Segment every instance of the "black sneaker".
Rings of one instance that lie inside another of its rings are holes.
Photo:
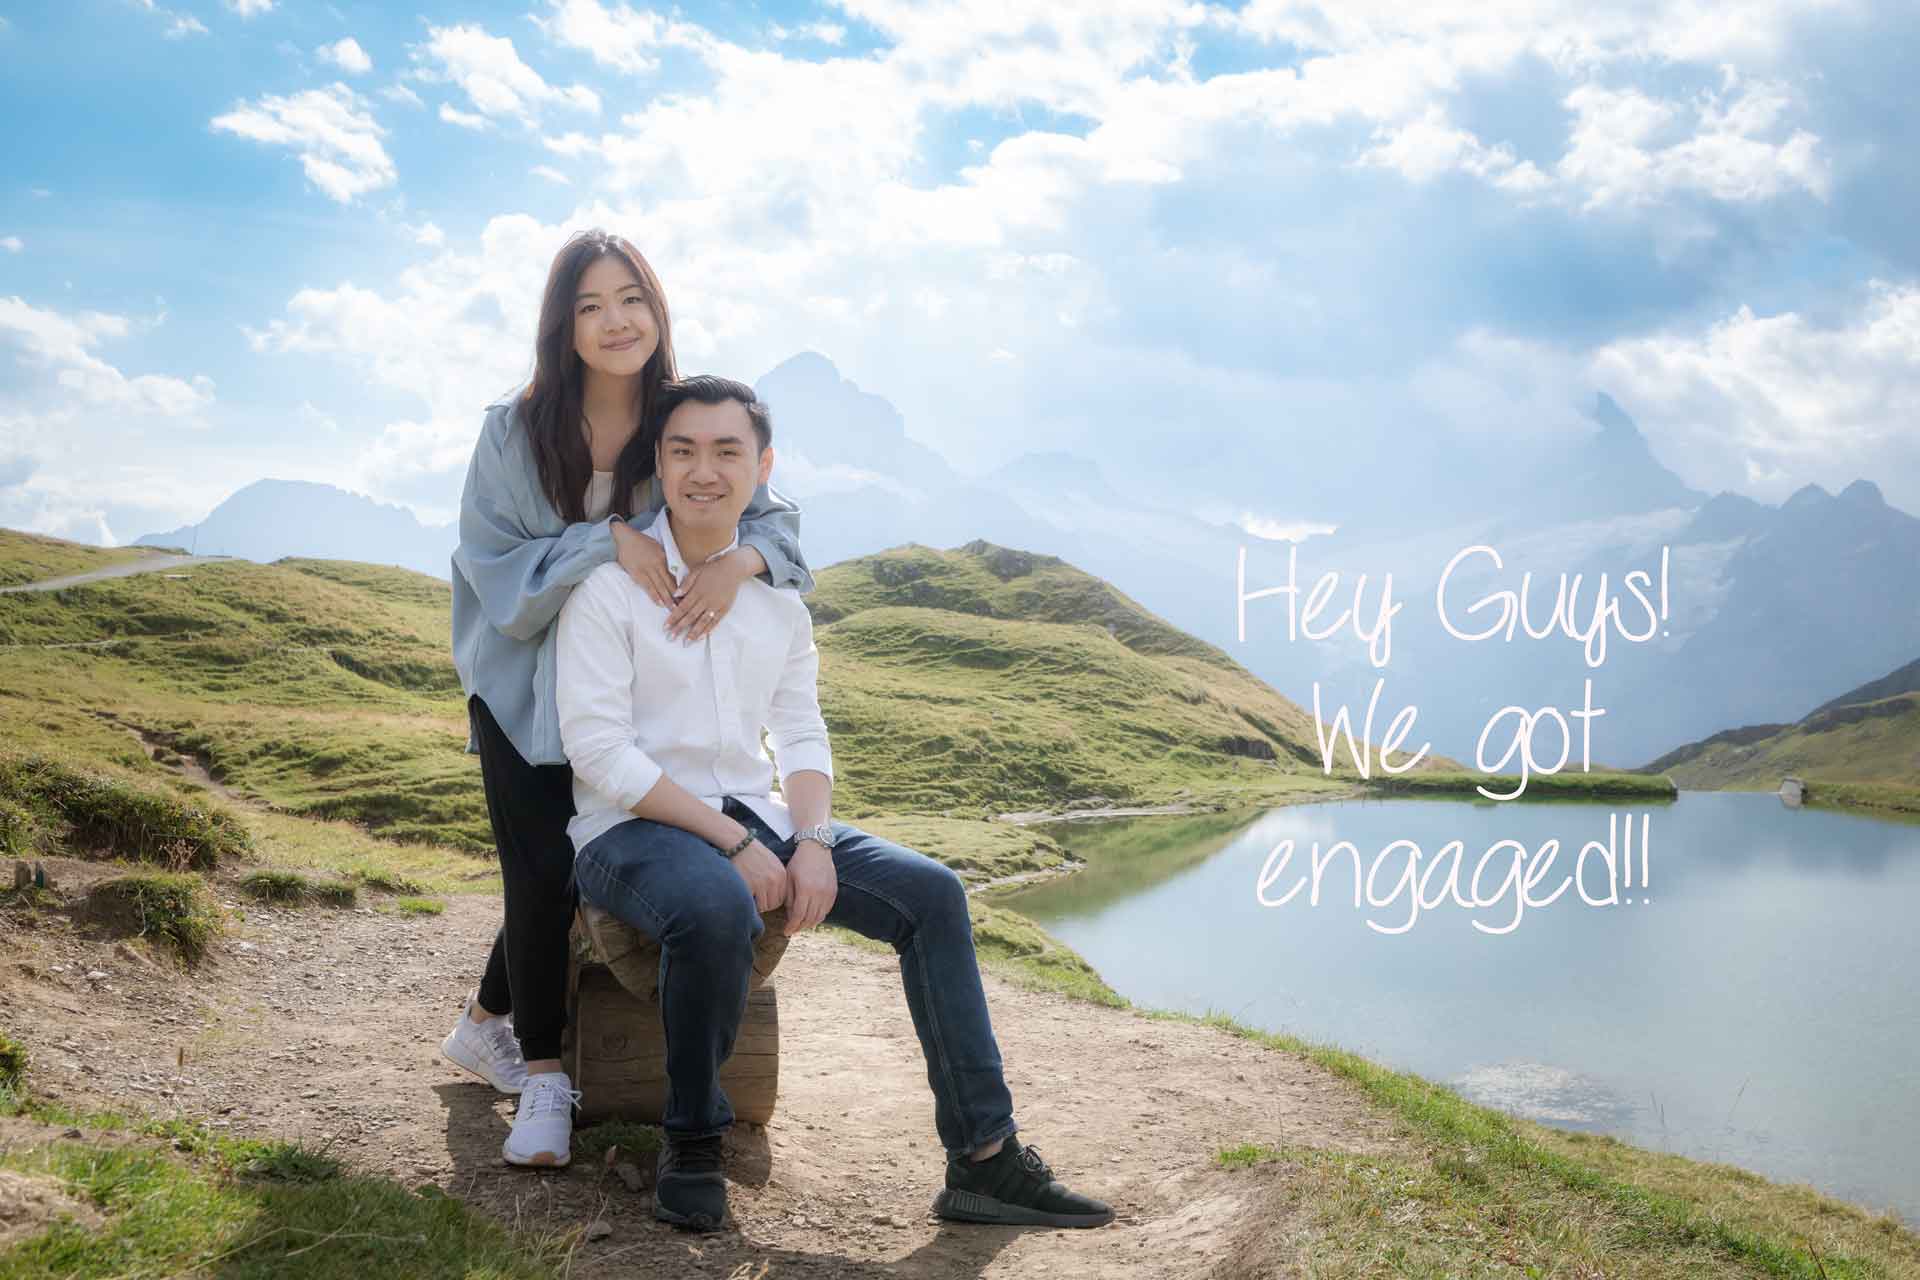
[[[712,1231],[722,1227],[727,1211],[721,1135],[702,1138],[678,1139],[668,1138],[658,1155],[654,1193],[654,1215],[656,1219],[696,1231]]]
[[[1073,1192],[1057,1181],[1036,1150],[1009,1136],[995,1156],[979,1162],[964,1156],[949,1159],[945,1187],[935,1199],[933,1208],[938,1216],[954,1221],[1010,1225],[1035,1225],[1072,1228],[1102,1226],[1112,1221],[1115,1213],[1107,1204]]]

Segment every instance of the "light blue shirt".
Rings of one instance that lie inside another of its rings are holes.
[[[459,518],[459,542],[452,559],[452,635],[454,659],[465,694],[480,697],[520,755],[531,765],[565,763],[555,696],[554,622],[572,589],[598,567],[616,560],[612,520],[568,524],[542,492],[528,435],[520,420],[517,395],[488,406],[464,485]],[[771,585],[810,592],[814,584],[799,547],[799,507],[767,486],[760,486],[742,517],[739,540],[763,555]],[[648,505],[628,522],[644,531],[665,503],[657,479],[648,486]],[[468,751],[478,751],[470,735]]]

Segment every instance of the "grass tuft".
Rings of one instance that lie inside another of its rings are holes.
[[[189,964],[199,960],[210,942],[221,930],[221,921],[200,879],[192,874],[146,874],[116,878],[96,884],[89,898],[95,916],[142,936],[158,937],[171,945]]]
[[[25,1048],[0,1032],[0,1090],[18,1097],[24,1092],[24,1084],[28,1063],[28,1056]]]
[[[265,869],[247,874],[240,882],[243,890],[260,901],[290,904],[313,902],[336,907],[351,907],[357,904],[357,890],[353,883],[313,879],[297,872],[280,869]]]
[[[1216,1152],[1215,1161],[1220,1167],[1230,1169],[1243,1169],[1262,1163],[1283,1158],[1283,1153],[1275,1149],[1257,1144],[1246,1143],[1230,1148]]]
[[[362,864],[352,868],[350,873],[355,880],[369,888],[386,893],[417,896],[427,893],[427,886],[417,879],[389,869],[366,864]]]
[[[393,905],[395,910],[403,915],[424,916],[437,916],[444,912],[445,904],[439,900],[421,897],[405,897],[396,900]]]
[[[662,1145],[661,1129],[655,1126],[617,1119],[607,1121],[577,1130],[574,1136],[574,1148],[580,1155],[602,1160],[610,1149],[618,1147],[620,1159],[637,1161],[642,1157],[651,1157]]]
[[[340,1162],[326,1155],[292,1143],[275,1141],[258,1144],[258,1150],[251,1152],[237,1170],[246,1177],[287,1184],[313,1184],[329,1181],[342,1176],[343,1168]]]

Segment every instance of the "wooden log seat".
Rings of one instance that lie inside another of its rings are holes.
[[[582,1096],[578,1116],[585,1123],[617,1118],[658,1125],[662,1119],[667,1093],[664,1034],[658,999],[660,945],[651,936],[583,900],[572,926],[568,986],[568,1020],[561,1060]],[[756,946],[748,998],[731,1056],[722,1066],[718,1077],[738,1120],[765,1125],[773,1115],[777,1095],[779,1044],[777,994],[770,978],[790,940],[784,932],[785,907],[763,914],[765,930]]]

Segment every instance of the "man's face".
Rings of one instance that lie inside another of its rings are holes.
[[[656,455],[656,467],[668,506],[678,527],[704,531],[730,530],[737,525],[756,488],[767,481],[774,461],[772,448],[762,451],[745,406],[728,399],[713,405],[688,400],[675,408],[662,427]]]

